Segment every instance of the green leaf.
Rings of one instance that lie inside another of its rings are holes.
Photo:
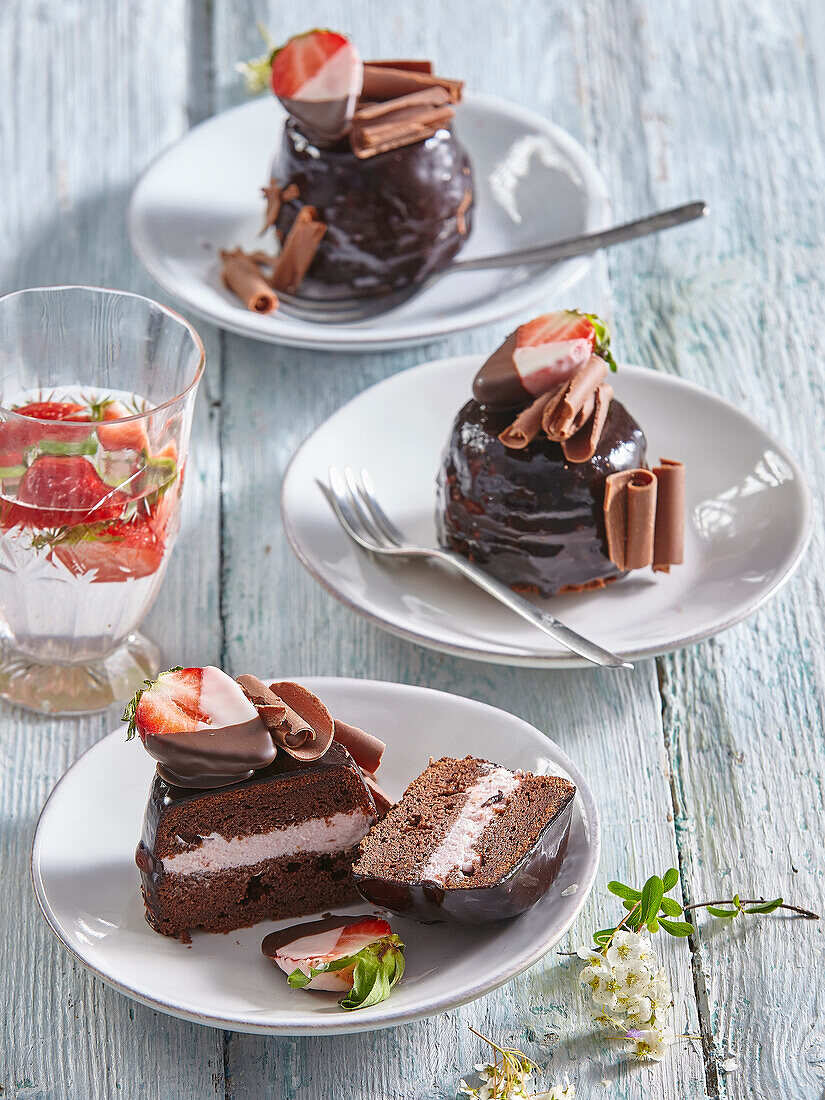
[[[666,871],[663,877],[663,885],[665,893],[668,893],[677,884],[679,877],[679,873],[677,869],[673,867]]]
[[[647,924],[654,919],[658,913],[663,897],[664,891],[663,880],[656,875],[650,877],[644,885],[641,894],[641,907],[640,911],[641,923]]]
[[[682,912],[682,906],[674,899],[663,897],[660,908],[666,916],[671,917],[679,916]]]
[[[783,898],[780,897],[772,901],[762,903],[746,908],[745,912],[749,914],[768,914],[774,911],[783,904]]]
[[[685,937],[690,935],[694,932],[694,928],[690,923],[683,921],[673,921],[660,917],[659,922],[662,928],[672,936],[679,937]]]
[[[652,933],[656,933],[659,929],[660,921],[658,917],[654,917],[647,925],[648,930]]]
[[[733,896],[733,903],[737,910],[741,910],[741,902],[738,893]]]
[[[635,908],[638,902],[629,900],[624,900],[622,903],[624,908],[629,911]]]
[[[368,1007],[381,1002],[389,996],[392,989],[402,977],[405,969],[404,946],[397,935],[392,934],[366,947],[353,958],[357,960],[353,974],[353,987],[338,1003],[345,1011]]]
[[[593,939],[595,943],[602,945],[608,942],[616,930],[615,928],[608,928],[599,930],[593,933]]]
[[[296,969],[289,974],[287,979],[288,985],[294,988],[304,988],[309,984],[311,980],[310,976],[306,974],[299,969]]]
[[[584,316],[590,321],[593,326],[595,334],[595,353],[606,361],[611,371],[616,372],[617,366],[610,350],[610,332],[608,326],[597,315],[584,313]]]
[[[739,911],[738,909],[723,909],[709,905],[705,907],[707,912],[713,916],[722,919],[730,919],[736,917]]]
[[[640,892],[620,882],[614,880],[608,883],[607,888],[610,892],[626,901],[633,903],[637,902],[642,897]]]

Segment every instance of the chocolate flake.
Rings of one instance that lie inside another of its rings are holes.
[[[431,61],[427,60],[401,60],[394,59],[390,60],[384,60],[363,62],[372,68],[393,69],[429,74],[433,74],[433,66]]]
[[[669,573],[671,565],[681,564],[683,560],[685,528],[685,470],[682,462],[661,458],[660,463],[653,471],[658,482],[653,557],[653,571]]]
[[[591,417],[595,408],[595,395],[607,372],[607,365],[603,359],[594,355],[583,368],[551,392],[551,401],[547,403],[541,425],[551,440],[560,442],[568,439],[579,431]]]
[[[623,571],[643,568],[653,563],[657,489],[657,478],[647,468],[615,472],[605,479],[604,514],[609,559]]]
[[[561,442],[562,450],[566,459],[573,463],[582,463],[590,460],[594,455],[600,441],[613,395],[613,387],[606,383],[602,383],[595,392],[594,408],[589,420],[570,438]]]
[[[434,134],[452,119],[454,112],[448,105],[451,101],[448,91],[436,85],[395,98],[387,102],[374,102],[359,107],[355,114],[350,135],[350,145],[356,157],[363,159],[426,139]]]
[[[332,726],[329,713],[319,699],[305,689],[293,684],[283,684],[278,687],[298,689],[299,700],[303,705],[304,715],[256,677],[248,674],[237,678],[237,682],[254,706],[276,745],[295,758],[304,761],[319,759],[328,750],[332,737],[327,737],[327,725]]]
[[[221,275],[223,282],[244,304],[248,310],[261,314],[269,314],[278,308],[278,301],[277,297],[254,261],[240,249],[221,250],[220,254],[223,265]]]
[[[386,747],[385,743],[378,738],[358,728],[336,718],[334,725],[334,739],[346,748],[357,765],[364,771],[372,774],[378,770]]]
[[[456,221],[459,234],[463,237],[467,235],[467,226],[465,216],[472,203],[473,195],[471,190],[466,189],[456,211]]]
[[[509,449],[524,449],[531,443],[541,430],[544,411],[552,396],[552,392],[539,395],[528,407],[520,412],[512,424],[503,430],[498,437],[502,444]]]
[[[364,67],[361,100],[367,102],[377,102],[396,99],[425,88],[440,87],[447,91],[451,103],[461,102],[463,81],[439,77],[427,72],[419,71],[408,68],[395,68],[389,65],[366,63]]]
[[[271,283],[276,291],[295,293],[303,280],[314,258],[321,240],[326,232],[327,226],[316,218],[316,209],[306,204],[298,213],[285,239],[272,275]]]
[[[261,192],[266,201],[266,208],[264,222],[259,232],[258,236],[260,236],[277,221],[281,208],[283,199],[283,195],[277,179],[273,178],[268,185],[261,188]]]

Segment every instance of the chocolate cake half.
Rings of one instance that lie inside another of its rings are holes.
[[[536,775],[522,771],[513,772],[489,761],[467,757],[461,760],[446,757],[434,762],[410,785],[399,803],[363,839],[352,871],[356,887],[365,899],[398,913],[422,920],[450,920],[468,924],[485,923],[516,915],[534,905],[555,880],[566,852],[575,788],[567,779],[553,775]]]
[[[156,774],[150,793],[137,860],[141,873],[147,920],[159,933],[184,938],[192,928],[223,932],[262,920],[304,915],[349,901],[356,897],[350,871],[358,843],[377,818],[375,805],[351,756],[335,741],[317,761],[302,762],[280,753],[273,763],[239,784],[209,790],[175,787]]]
[[[285,681],[268,686],[249,674],[236,681],[216,667],[170,669],[137,693],[124,714],[130,737],[138,733],[146,750],[158,760],[136,855],[148,922],[160,933],[188,940],[190,928],[218,932],[251,925],[260,920],[300,916],[355,898],[350,869],[359,842],[382,811],[392,804],[374,779],[385,745],[352,725],[337,723],[319,698],[300,684]]]

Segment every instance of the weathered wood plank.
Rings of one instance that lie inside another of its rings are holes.
[[[94,0],[0,4],[0,163],[4,193],[0,209],[0,291],[45,283],[80,282],[116,286],[160,296],[132,256],[125,235],[125,206],[136,173],[186,126],[185,3],[181,0],[148,0],[113,5]],[[44,720],[3,706],[0,727],[0,867],[2,875],[0,999],[5,1024],[0,1032],[0,1089],[6,1097],[158,1098],[224,1096],[221,1034],[163,1016],[127,1000],[92,978],[56,943],[36,908],[29,877],[29,852],[37,814],[54,782],[80,753],[115,724],[117,714],[74,720]],[[209,398],[219,400],[218,376],[208,373],[197,416],[184,510],[184,529],[157,607],[145,627],[173,658],[194,662],[219,659],[220,642],[209,627],[217,618],[218,540],[218,454]]]
[[[823,195],[822,58],[814,46],[824,31],[822,6],[798,1],[776,8],[763,2],[718,9],[714,19],[701,7],[636,3],[628,16],[607,4],[592,5],[593,51],[613,45],[614,66],[593,68],[593,96],[606,107],[597,136],[600,156],[616,188],[661,205],[702,194],[714,211],[709,226],[611,254],[609,262],[622,341],[639,361],[686,376],[728,397],[778,434],[800,460],[815,488],[825,473],[821,426],[823,408],[822,261]],[[814,542],[804,567],[782,596],[748,622],[705,645],[661,661],[665,729],[676,803],[679,847],[690,899],[781,894],[823,912],[825,883],[819,840],[823,810],[823,584],[816,564],[823,554],[822,514],[817,506]],[[715,1035],[717,1052],[733,1051],[741,1069],[725,1082],[728,1097],[822,1097],[823,1083],[821,926],[779,918],[752,921],[731,930],[711,920],[702,926],[696,961],[708,990],[707,1025]],[[630,51],[642,67],[631,82],[621,79],[620,67]]]
[[[615,919],[616,909],[603,894],[605,881],[616,874],[638,878],[676,858],[656,670],[649,662],[624,680],[597,673],[544,673],[504,669],[437,655],[387,635],[342,608],[309,579],[288,550],[277,512],[277,492],[284,465],[302,438],[345,400],[391,372],[440,355],[490,348],[506,331],[502,326],[428,347],[378,356],[342,356],[268,348],[228,336],[224,369],[229,380],[224,407],[225,590],[228,668],[355,675],[425,684],[490,701],[539,725],[566,747],[590,777],[603,810],[605,854],[598,895],[589,903],[576,935]],[[519,980],[472,1006],[406,1027],[353,1038],[274,1041],[239,1035],[226,1036],[227,1096],[244,1098],[264,1089],[293,1100],[322,1096],[447,1097],[482,1052],[465,1024],[525,1046],[558,1077],[568,1071],[583,1095],[607,1077],[616,1096],[705,1097],[702,1057],[692,1045],[682,1045],[662,1071],[640,1073],[621,1061],[615,1042],[589,1038],[592,1030],[584,1003],[570,978],[571,964],[552,956]],[[365,54],[431,55],[475,89],[496,92],[543,110],[589,144],[595,129],[595,112],[587,98],[588,21],[563,5],[532,1],[515,8],[472,5],[472,35],[455,35],[456,9],[430,2],[415,2],[379,21],[367,5],[283,3],[269,5],[267,22],[278,40],[317,22],[349,30]],[[224,104],[241,98],[233,64],[260,49],[253,22],[263,14],[260,5],[225,0],[216,8],[216,77]],[[687,947],[662,949],[674,981],[681,1030],[697,1031]],[[611,302],[601,263],[574,297],[603,311]]]

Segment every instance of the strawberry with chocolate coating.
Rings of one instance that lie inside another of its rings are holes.
[[[234,679],[214,666],[184,668],[176,667],[164,672],[137,692],[124,711],[123,720],[128,725],[127,740],[139,735],[147,752],[159,762],[158,773],[174,786],[202,788],[220,787],[247,779],[257,770],[267,766],[275,759],[277,748],[257,712]]]
[[[473,383],[473,395],[480,404],[495,407],[512,407],[529,402],[569,379],[586,365],[593,355],[603,358],[614,371],[616,367],[609,349],[610,335],[607,327],[596,315],[567,310],[552,312],[533,319],[517,328],[482,366]]]
[[[345,36],[329,30],[316,28],[293,37],[270,54],[270,85],[273,92],[310,137],[328,143],[336,141],[348,132],[363,82],[363,65],[357,49]]]
[[[288,975],[288,984],[294,988],[335,991],[344,993],[338,1004],[346,1010],[368,1007],[385,1000],[404,973],[404,946],[387,921],[371,916],[339,917],[333,916],[279,930],[267,936],[262,943],[262,953]]]

